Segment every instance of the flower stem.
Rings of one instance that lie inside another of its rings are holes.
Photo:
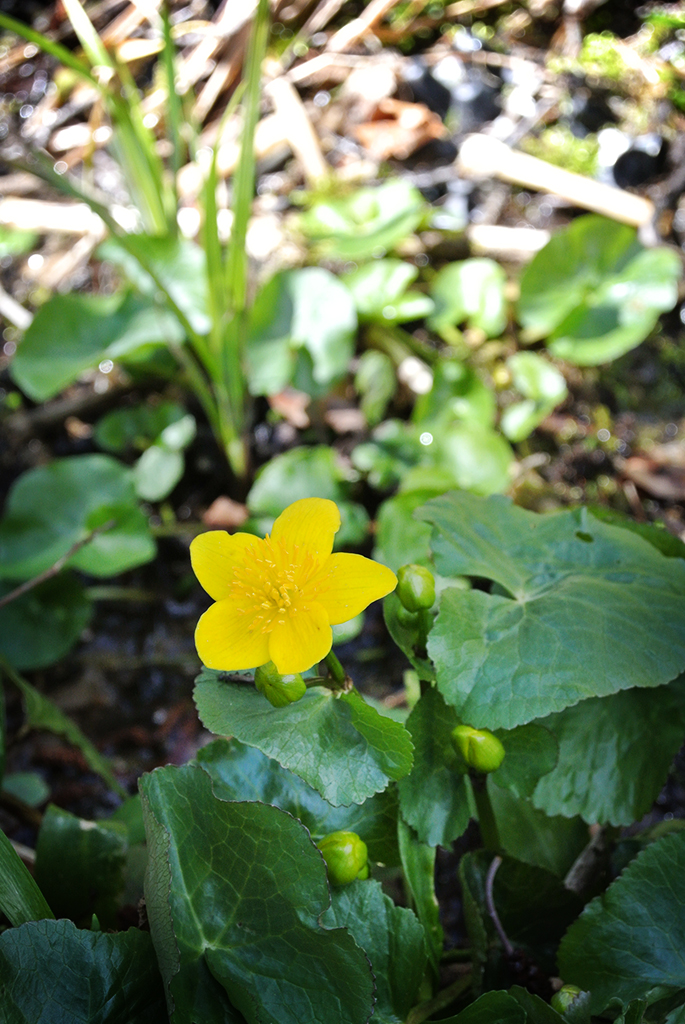
[[[480,831],[484,849],[497,853],[500,849],[500,840],[494,812],[487,788],[487,775],[471,769],[470,776],[478,817]]]
[[[328,688],[334,691],[347,691],[351,690],[353,686],[353,682],[351,678],[346,672],[336,655],[331,650],[326,656],[324,660],[327,666],[329,674],[327,682]]]

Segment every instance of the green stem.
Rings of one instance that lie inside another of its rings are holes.
[[[471,972],[469,972],[438,993],[435,997],[413,1007],[407,1017],[405,1024],[420,1024],[429,1017],[447,1007],[464,992],[469,988],[472,982]]]
[[[493,852],[500,851],[500,840],[495,817],[487,786],[487,775],[471,769],[470,777],[477,810],[481,836],[484,848]]]
[[[332,650],[326,656],[324,660],[327,666],[329,673],[327,684],[328,688],[334,691],[348,691],[352,689],[353,683],[351,678],[346,672],[339,660]]]

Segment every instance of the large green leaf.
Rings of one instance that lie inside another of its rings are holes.
[[[316,1024],[365,1024],[371,1012],[374,986],[366,958],[347,931],[320,927],[320,917],[329,902],[324,863],[304,827],[288,814],[272,806],[258,803],[229,803],[216,798],[209,775],[198,766],[160,768],[140,780],[150,855],[145,891],[151,930],[175,1021],[238,1022],[238,1010],[250,1024],[276,1019],[281,1024]]]
[[[500,991],[491,991],[483,994],[472,1004],[455,1016],[443,1019],[441,1024],[496,1024],[526,1024],[526,1013],[514,998],[506,992]]]
[[[357,326],[356,310],[349,290],[332,274],[323,268],[310,267],[279,272],[266,283],[257,295],[251,310],[246,344],[247,374],[252,395],[279,393],[292,380],[298,351],[302,349],[307,351],[312,360],[314,381],[320,385],[328,385],[346,373],[354,351],[354,339]]]
[[[561,944],[559,955],[559,969],[565,980],[591,992],[593,1013],[600,1013],[614,997],[625,1003],[645,995],[656,985],[685,989],[685,918],[681,910],[685,902],[685,831],[667,836],[649,846],[635,858],[603,895],[594,899],[568,931]]]
[[[361,188],[348,197],[317,200],[300,218],[300,227],[309,238],[319,243],[322,249],[342,259],[355,260],[381,256],[417,228],[424,216],[426,205],[420,193],[406,181],[396,178],[374,188]]]
[[[531,724],[518,727],[512,730],[497,730],[495,734],[503,744],[505,751],[505,757],[500,767],[489,776],[490,780],[498,786],[509,789],[518,797],[527,797],[531,796],[539,779],[553,770],[559,758],[559,746],[554,734],[548,729],[536,724]]]
[[[199,715],[205,727],[219,735],[232,735],[242,742],[257,748],[303,779],[333,805],[360,803],[387,787],[390,781],[401,778],[409,772],[412,762],[412,743],[408,732],[401,724],[379,714],[354,691],[335,696],[329,691],[311,688],[301,700],[284,708],[275,708],[251,685],[238,685],[225,681],[221,674],[205,669],[196,682],[194,696]]]
[[[345,927],[369,958],[374,975],[376,1001],[372,1020],[382,1024],[400,1024],[414,1004],[426,967],[426,953],[423,928],[414,913],[409,909],[396,906],[390,898],[384,894],[378,882],[357,880],[349,885],[335,889],[331,893],[331,906],[321,919],[325,927]]]
[[[655,687],[668,682],[685,669],[685,562],[662,557],[654,547],[628,531],[618,529],[573,511],[541,516],[513,506],[507,499],[496,496],[483,500],[461,492],[431,500],[417,515],[435,526],[433,545],[436,566],[445,576],[465,574],[495,581],[498,592],[448,590],[443,593],[440,611],[427,645],[436,667],[438,687],[463,720],[477,727],[510,728],[557,711],[590,697],[603,696],[636,686]]]
[[[64,571],[57,576],[32,589],[0,609],[0,652],[18,671],[45,667],[64,656],[77,641],[91,617],[92,605],[80,583],[70,571]],[[14,590],[15,584],[0,581],[0,596]]]
[[[12,380],[34,401],[41,402],[55,396],[84,371],[96,366],[105,358],[115,359],[123,357],[144,346],[177,343],[183,340],[183,333],[176,319],[167,312],[154,306],[150,300],[129,293],[100,296],[74,294],[53,296],[41,306],[25,334],[11,365]]]
[[[381,504],[376,515],[376,524],[374,558],[396,571],[403,565],[412,563],[430,566],[430,555],[429,546],[431,530],[429,524],[417,520],[412,513],[435,494],[429,491],[415,491],[389,498]]]
[[[36,883],[3,831],[0,831],[0,912],[5,915],[12,925],[17,926],[31,921],[54,917],[52,911]]]
[[[516,796],[511,790],[498,787],[488,779],[488,791],[493,808],[502,849],[511,856],[525,863],[540,867],[560,877],[564,877],[589,840],[589,834],[587,826],[580,817],[549,816],[536,808],[530,800]]]
[[[155,545],[146,519],[137,503],[130,470],[107,455],[84,455],[60,459],[24,473],[11,489],[0,525],[0,579],[27,579],[50,567],[93,530],[113,520],[114,526],[96,535],[69,559],[70,566],[96,576],[114,575],[151,560],[155,553]]]
[[[86,926],[95,912],[102,927],[111,928],[117,924],[116,914],[123,885],[123,875],[127,846],[126,828],[120,823],[86,821],[51,804],[43,815],[36,850],[36,880],[57,917],[69,917]]]
[[[539,781],[533,799],[534,804],[549,814],[580,815],[589,823],[608,823],[614,825],[628,825],[642,817],[649,809],[663,786],[673,759],[682,744],[685,727],[685,678],[655,690],[634,689],[603,698],[586,701],[545,719],[543,724],[558,738],[560,754],[557,768]]]
[[[0,989],[3,993],[3,1020],[10,1024],[137,1024],[166,1024],[168,1018],[165,1011],[163,990],[149,934],[133,928],[116,934],[78,930],[69,920],[42,920],[5,931],[0,937]]]
[[[407,726],[415,746],[415,762],[411,773],[399,782],[400,807],[403,818],[415,829],[420,840],[432,846],[448,846],[466,830],[470,817],[468,786],[462,765],[451,744],[450,733],[459,722],[452,708],[448,706],[435,688],[431,688],[422,695],[407,720]]]
[[[334,807],[320,796],[311,786],[254,747],[247,746],[234,739],[230,740],[218,739],[198,751],[197,761],[212,776],[216,797],[226,800],[259,800],[289,812],[306,826],[315,841],[334,831],[354,831],[367,845],[370,859],[387,864],[398,864],[397,837],[397,796],[394,787],[370,798],[361,805],[354,804],[348,807]]]
[[[474,258],[448,264],[437,273],[431,285],[431,295],[437,306],[429,321],[431,327],[438,332],[465,322],[471,327],[479,328],[489,337],[498,337],[506,327],[507,317],[504,287],[506,280],[505,271],[494,261],[487,258]]]
[[[643,249],[633,228],[595,215],[578,217],[569,227],[557,233],[530,263],[522,277],[518,316],[530,340],[548,337],[548,345],[554,354],[580,365],[596,365],[618,357],[636,346],[647,337],[661,313],[671,309],[677,300],[677,284],[682,272],[681,262],[676,253],[666,248]]]

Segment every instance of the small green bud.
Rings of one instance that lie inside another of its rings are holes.
[[[408,564],[400,568],[397,573],[398,580],[397,595],[404,608],[411,612],[416,612],[431,608],[436,600],[435,580],[431,572],[425,567],[415,564]]]
[[[564,986],[551,997],[551,1007],[559,1013],[563,1015],[575,1001],[577,996],[581,994],[582,990],[574,985],[569,984]]]
[[[464,760],[469,767],[483,773],[493,772],[499,768],[505,756],[505,750],[499,739],[488,730],[478,730],[465,725],[459,725],[451,731],[451,742],[457,752],[461,754]]]
[[[365,879],[369,875],[367,846],[355,832],[338,831],[328,834],[317,845],[327,865],[329,882],[336,887],[348,884],[358,878]]]
[[[255,673],[255,686],[267,699],[275,707],[284,707],[299,700],[306,693],[306,685],[300,674],[281,676],[272,661],[258,667]]]

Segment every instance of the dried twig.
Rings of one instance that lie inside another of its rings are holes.
[[[93,540],[95,536],[111,529],[116,525],[116,519],[110,519],[105,523],[93,529],[85,536],[71,546],[69,550],[50,567],[31,579],[23,583],[0,598],[0,608],[4,607],[47,580],[57,575],[71,558],[82,548]]]
[[[485,886],[485,900],[488,913],[492,920],[501,942],[507,956],[511,956],[514,952],[514,948],[505,932],[498,915],[494,902],[493,889],[495,876],[502,862],[501,856],[495,856],[492,861],[487,873]]]

